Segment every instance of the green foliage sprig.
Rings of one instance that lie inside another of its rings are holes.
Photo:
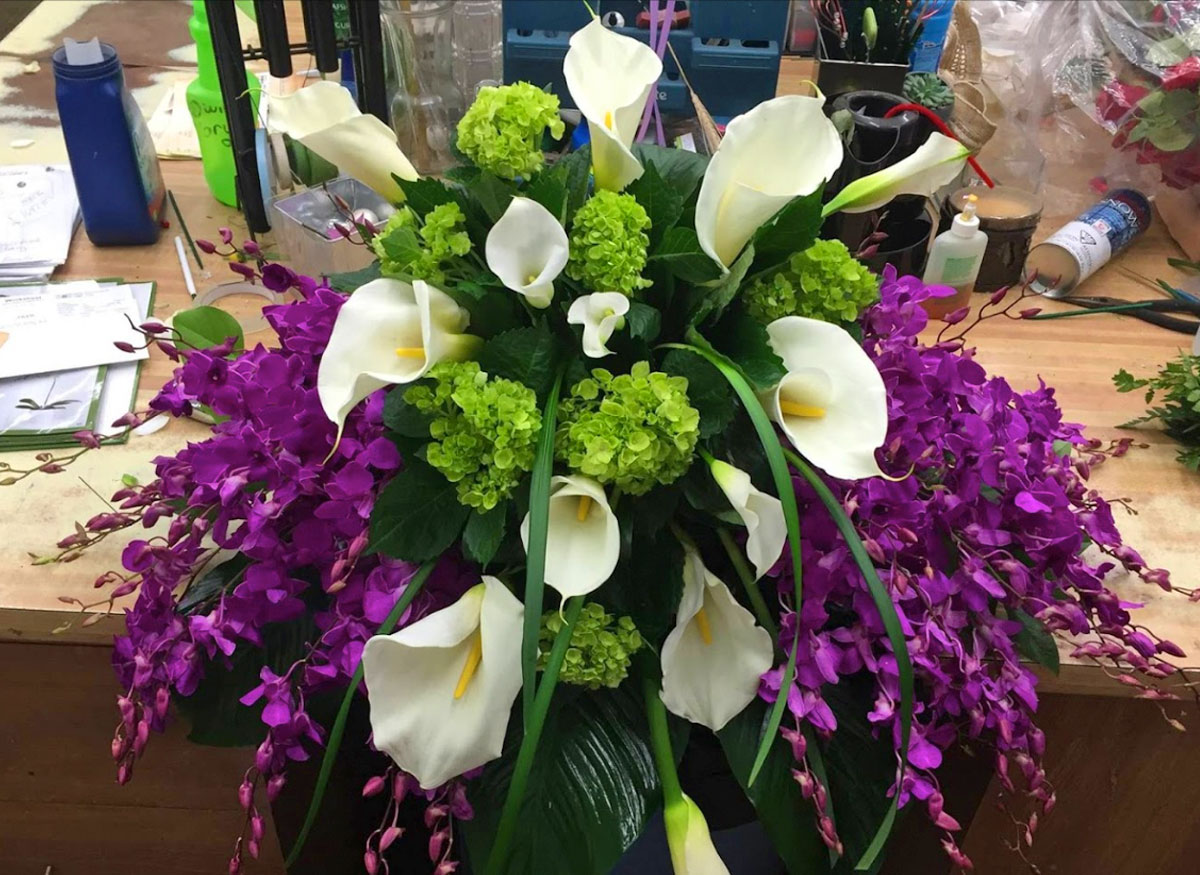
[[[1123,393],[1145,388],[1145,402],[1150,405],[1157,398],[1159,403],[1149,408],[1146,414],[1120,426],[1131,427],[1158,420],[1166,433],[1182,445],[1177,457],[1179,461],[1193,471],[1200,470],[1200,356],[1185,353],[1164,365],[1156,376],[1148,378],[1136,378],[1122,368],[1113,378],[1118,391]]]

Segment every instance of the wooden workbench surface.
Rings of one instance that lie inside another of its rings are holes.
[[[72,564],[34,566],[32,556],[53,553],[55,541],[105,506],[88,486],[106,496],[114,491],[122,473],[149,478],[152,458],[205,435],[203,426],[175,420],[154,436],[132,439],[127,445],[91,453],[59,475],[33,477],[14,487],[0,488],[0,513],[5,521],[0,555],[0,640],[108,643],[121,626],[120,614],[85,627],[77,610],[59,599],[65,597],[94,602],[100,593],[91,585],[97,574],[119,565],[120,549],[131,533],[114,537]],[[1087,319],[1040,322],[987,321],[971,333],[980,361],[992,375],[1004,375],[1018,390],[1036,386],[1039,376],[1054,387],[1067,419],[1088,424],[1089,434],[1105,440],[1126,435],[1115,427],[1142,412],[1140,393],[1121,395],[1113,389],[1111,377],[1120,367],[1148,375],[1191,340],[1127,317],[1099,316]],[[1180,585],[1200,586],[1200,541],[1195,537],[1200,499],[1200,478],[1174,461],[1174,443],[1152,430],[1135,433],[1151,446],[1100,466],[1091,481],[1108,498],[1128,498],[1139,514],[1127,517],[1118,510],[1118,522],[1127,540],[1153,565],[1169,568]],[[155,316],[164,318],[189,304],[172,241],[175,225],[152,247],[98,249],[79,231],[69,261],[55,278],[113,276],[158,282]],[[1145,298],[1149,292],[1119,269],[1123,266],[1147,277],[1174,277],[1165,258],[1181,254],[1157,218],[1153,227],[1134,247],[1088,282],[1088,291],[1132,299]],[[1200,607],[1135,580],[1112,581],[1124,600],[1146,604],[1137,620],[1193,654],[1200,653]],[[241,227],[241,218],[209,197],[197,161],[163,162],[164,175],[195,235],[215,238],[217,226]],[[1070,665],[1052,684],[1058,689],[1096,692],[1116,687],[1094,668]],[[171,373],[172,364],[156,352],[142,371],[138,402],[144,404]],[[195,278],[200,290],[231,277],[219,259],[209,255],[204,261],[212,276]],[[1050,203],[1037,236],[1045,237],[1072,216],[1058,214]],[[802,75],[781,77],[781,92],[789,81],[807,77]],[[28,454],[4,454],[14,464]],[[1046,310],[1064,306],[1046,301]]]

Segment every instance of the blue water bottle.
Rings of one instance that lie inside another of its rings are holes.
[[[125,86],[122,67],[115,48],[95,41],[79,44],[70,39],[53,53],[57,105],[84,224],[93,245],[141,245],[154,243],[159,235],[165,192],[154,145],[141,112]]]
[[[956,0],[931,0],[924,10],[929,16],[924,22],[921,37],[913,48],[910,55],[910,68],[912,72],[937,72],[953,15]]]

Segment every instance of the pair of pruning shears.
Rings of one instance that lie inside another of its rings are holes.
[[[1083,308],[1082,310],[1039,314],[1029,318],[1037,320],[1089,315],[1099,313],[1112,313],[1133,317],[1154,325],[1183,334],[1196,335],[1200,328],[1200,301],[1183,297],[1137,301],[1131,301],[1105,296],[1065,297],[1062,302]]]

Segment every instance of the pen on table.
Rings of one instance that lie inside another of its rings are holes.
[[[175,246],[186,286],[189,296],[194,300],[197,294],[193,278],[184,248],[182,238],[177,234],[174,239]]]

